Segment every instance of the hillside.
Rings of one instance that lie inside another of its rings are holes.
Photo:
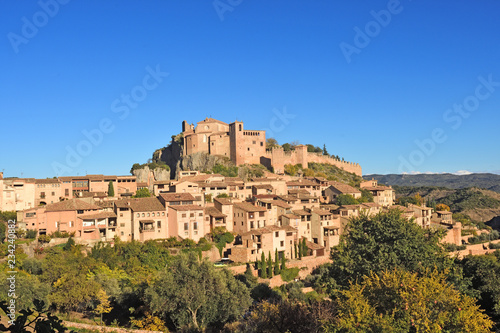
[[[482,188],[500,193],[500,175],[488,173],[476,173],[472,174],[466,175],[442,174],[426,174],[410,175],[392,174],[384,175],[376,174],[363,176],[363,178],[368,179],[375,178],[381,183],[389,185],[408,186],[433,186],[444,187],[454,189],[473,187]]]

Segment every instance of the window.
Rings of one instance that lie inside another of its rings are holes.
[[[186,213],[184,213],[181,215],[183,219],[184,218],[186,217]]]
[[[77,214],[82,214],[85,212],[82,210],[77,210]]]
[[[153,211],[152,216],[153,217],[155,217],[155,213]]]
[[[120,213],[120,217],[123,217],[123,213]]]
[[[194,213],[190,213],[190,217],[194,217]]]
[[[69,227],[73,227],[73,221],[69,221]]]
[[[137,213],[137,217],[140,217],[140,213]]]
[[[266,216],[265,215],[265,212],[259,212],[259,216],[262,217]]]
[[[165,212],[162,212],[162,216],[165,216]]]
[[[55,192],[52,192],[51,195],[54,196],[55,196]]]
[[[142,217],[145,217],[145,213],[142,213]]]
[[[122,230],[121,235],[122,236],[124,236],[124,232]]]
[[[44,199],[45,197],[45,192],[41,192],[40,194],[40,198]]]
[[[279,237],[279,233],[277,230],[275,233],[275,237]]]
[[[284,241],[280,241],[280,246],[283,247],[284,247]]]
[[[260,146],[263,146],[263,142],[260,142]]]
[[[125,227],[125,223],[120,223],[120,227]]]
[[[161,221],[157,221],[157,228],[161,228]]]
[[[188,223],[184,223],[184,229],[185,231],[189,230],[189,224]]]
[[[203,213],[200,212],[199,215],[201,218],[203,215]]]
[[[198,230],[198,222],[194,222],[193,224],[193,228],[194,230]]]
[[[150,217],[150,213],[147,213],[147,217]]]
[[[252,141],[252,144],[256,144],[256,141]]]

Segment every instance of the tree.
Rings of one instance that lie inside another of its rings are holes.
[[[306,237],[302,238],[302,242],[301,247],[302,255],[303,257],[308,255],[308,249],[306,241],[307,243]]]
[[[71,237],[69,237],[68,241],[66,243],[63,248],[63,250],[68,251],[69,251],[75,246],[75,242],[73,238]]]
[[[148,188],[142,188],[138,190],[137,190],[134,196],[131,197],[135,198],[138,198],[151,197],[151,194]]]
[[[109,313],[113,309],[106,293],[107,292],[102,289],[100,289],[97,293],[96,297],[98,302],[98,304],[95,308],[93,312],[96,314],[100,315],[100,320],[102,326],[102,317],[104,313]]]
[[[291,151],[292,149],[291,145],[289,144],[291,143],[284,143],[282,146],[283,150],[286,152]]]
[[[261,258],[261,263],[260,267],[261,271],[261,275],[260,273],[261,278],[266,279],[267,279],[267,270],[266,259],[264,254],[262,251]]]
[[[297,258],[298,256],[297,243],[294,242],[294,258]]]
[[[342,292],[337,303],[339,307],[339,318],[333,327],[336,332],[436,332],[440,331],[451,332],[490,332],[492,321],[481,311],[473,298],[463,295],[451,285],[446,282],[446,276],[436,271],[427,271],[422,275],[397,268],[389,271],[384,271],[378,274],[372,273],[361,280],[350,285],[349,289]]]
[[[266,149],[271,149],[277,147],[279,147],[278,141],[275,139],[271,137],[266,139]]]
[[[114,197],[115,195],[114,186],[112,181],[109,181],[108,186],[108,197]]]
[[[217,195],[217,198],[229,198],[229,195],[226,193],[221,193]]]
[[[372,272],[378,272],[392,269],[397,267],[416,272],[436,267],[442,271],[446,269],[450,269],[449,278],[455,278],[453,274],[458,274],[456,284],[460,283],[461,274],[456,272],[457,268],[440,245],[440,240],[443,236],[442,231],[431,229],[424,229],[402,216],[400,210],[392,210],[370,217],[364,215],[350,220],[345,229],[338,246],[333,249],[331,256],[333,263],[329,268],[329,275],[342,286],[347,287],[350,281],[355,281]]]
[[[324,144],[322,152],[323,152],[323,155],[327,155],[328,156],[329,155],[326,148],[326,145]]]
[[[268,266],[268,277],[271,278],[273,277],[273,262],[271,256],[271,252],[269,251],[267,266]]]
[[[274,275],[279,275],[280,273],[280,263],[278,255],[278,253],[277,249],[275,249],[275,253],[274,270]]]
[[[281,265],[280,270],[282,271],[286,270],[286,260],[284,255],[282,255],[281,260]]]
[[[233,321],[241,315],[249,308],[251,301],[248,289],[242,282],[236,280],[232,274],[226,269],[216,269],[212,263],[207,260],[199,261],[194,253],[185,254],[181,253],[173,259],[171,263],[159,274],[157,278],[145,291],[146,299],[146,304],[150,307],[154,314],[158,314],[165,318],[169,318],[178,328],[191,326],[199,330],[208,327],[222,327],[226,322]]]
[[[450,211],[450,207],[442,203],[440,203],[436,205],[435,210],[438,211],[448,211],[448,212]]]
[[[4,222],[0,222],[0,244],[4,242],[6,235],[7,226],[6,225]]]
[[[337,205],[341,206],[350,205],[354,205],[358,204],[358,202],[352,195],[346,194],[339,194],[336,199],[336,201]]]

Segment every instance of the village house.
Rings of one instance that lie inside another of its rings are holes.
[[[270,225],[271,224],[268,219],[268,212],[266,208],[256,206],[248,202],[243,202],[239,203],[233,203],[233,231],[238,234],[242,234],[249,231]]]
[[[287,226],[282,227],[271,225],[246,232],[241,235],[241,244],[233,246],[229,258],[230,259],[236,262],[246,262],[260,260],[263,253],[267,258],[270,253],[274,261],[275,251],[278,250],[278,259],[284,256],[287,259],[294,259],[294,244],[296,237],[296,231],[294,228]]]
[[[329,249],[333,246],[338,245],[340,238],[341,229],[339,216],[334,216],[329,210],[318,208],[313,208],[309,210],[311,214],[311,236],[313,242],[322,246]]]
[[[296,210],[292,210],[292,214],[296,215],[296,216],[300,217],[300,221],[299,225],[297,229],[297,237],[300,238],[305,238],[310,241],[312,241],[311,224],[312,223],[311,219],[312,215],[308,210],[304,209],[300,209]],[[290,225],[292,224],[288,224],[292,222],[288,217],[285,217],[281,220],[283,220],[285,225]]]
[[[364,181],[360,183],[360,188],[365,189],[371,192],[373,196],[374,202],[384,207],[388,207],[393,205],[395,201],[395,191],[389,186],[379,186],[377,180],[374,179],[370,180]]]
[[[324,191],[324,195],[326,198],[328,203],[332,203],[335,202],[337,197],[342,194],[345,195],[351,195],[354,199],[358,199],[362,197],[361,191],[349,185],[337,182],[329,182],[330,185]]]
[[[211,230],[205,230],[204,207],[197,205],[189,205],[178,205],[168,206],[168,221],[170,236],[177,236],[184,239],[189,238],[197,242]]]
[[[427,228],[430,226],[432,213],[432,208],[424,206],[420,206],[412,204],[408,204],[408,208],[414,211],[414,213],[415,223],[416,223],[423,228]]]

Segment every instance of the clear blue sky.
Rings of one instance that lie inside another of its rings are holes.
[[[154,150],[169,144],[171,135],[181,132],[181,121],[197,122],[208,116],[227,122],[243,120],[247,129],[269,129],[280,143],[295,141],[327,147],[328,152],[362,164],[363,173],[434,172],[496,172],[500,170],[499,128],[500,120],[500,2],[493,0],[475,1],[457,0],[371,1],[289,0],[151,1],[43,0],[38,3],[34,1],[2,1],[0,5],[1,123],[0,169],[8,177],[48,177],[89,173],[128,174],[132,163],[146,163]],[[91,143],[82,132],[98,129],[100,125],[105,131]],[[68,149],[82,153],[68,163]],[[284,122],[275,115],[278,111],[289,115]],[[453,111],[453,106],[465,104],[467,109]],[[125,100],[132,93],[135,99]]]

